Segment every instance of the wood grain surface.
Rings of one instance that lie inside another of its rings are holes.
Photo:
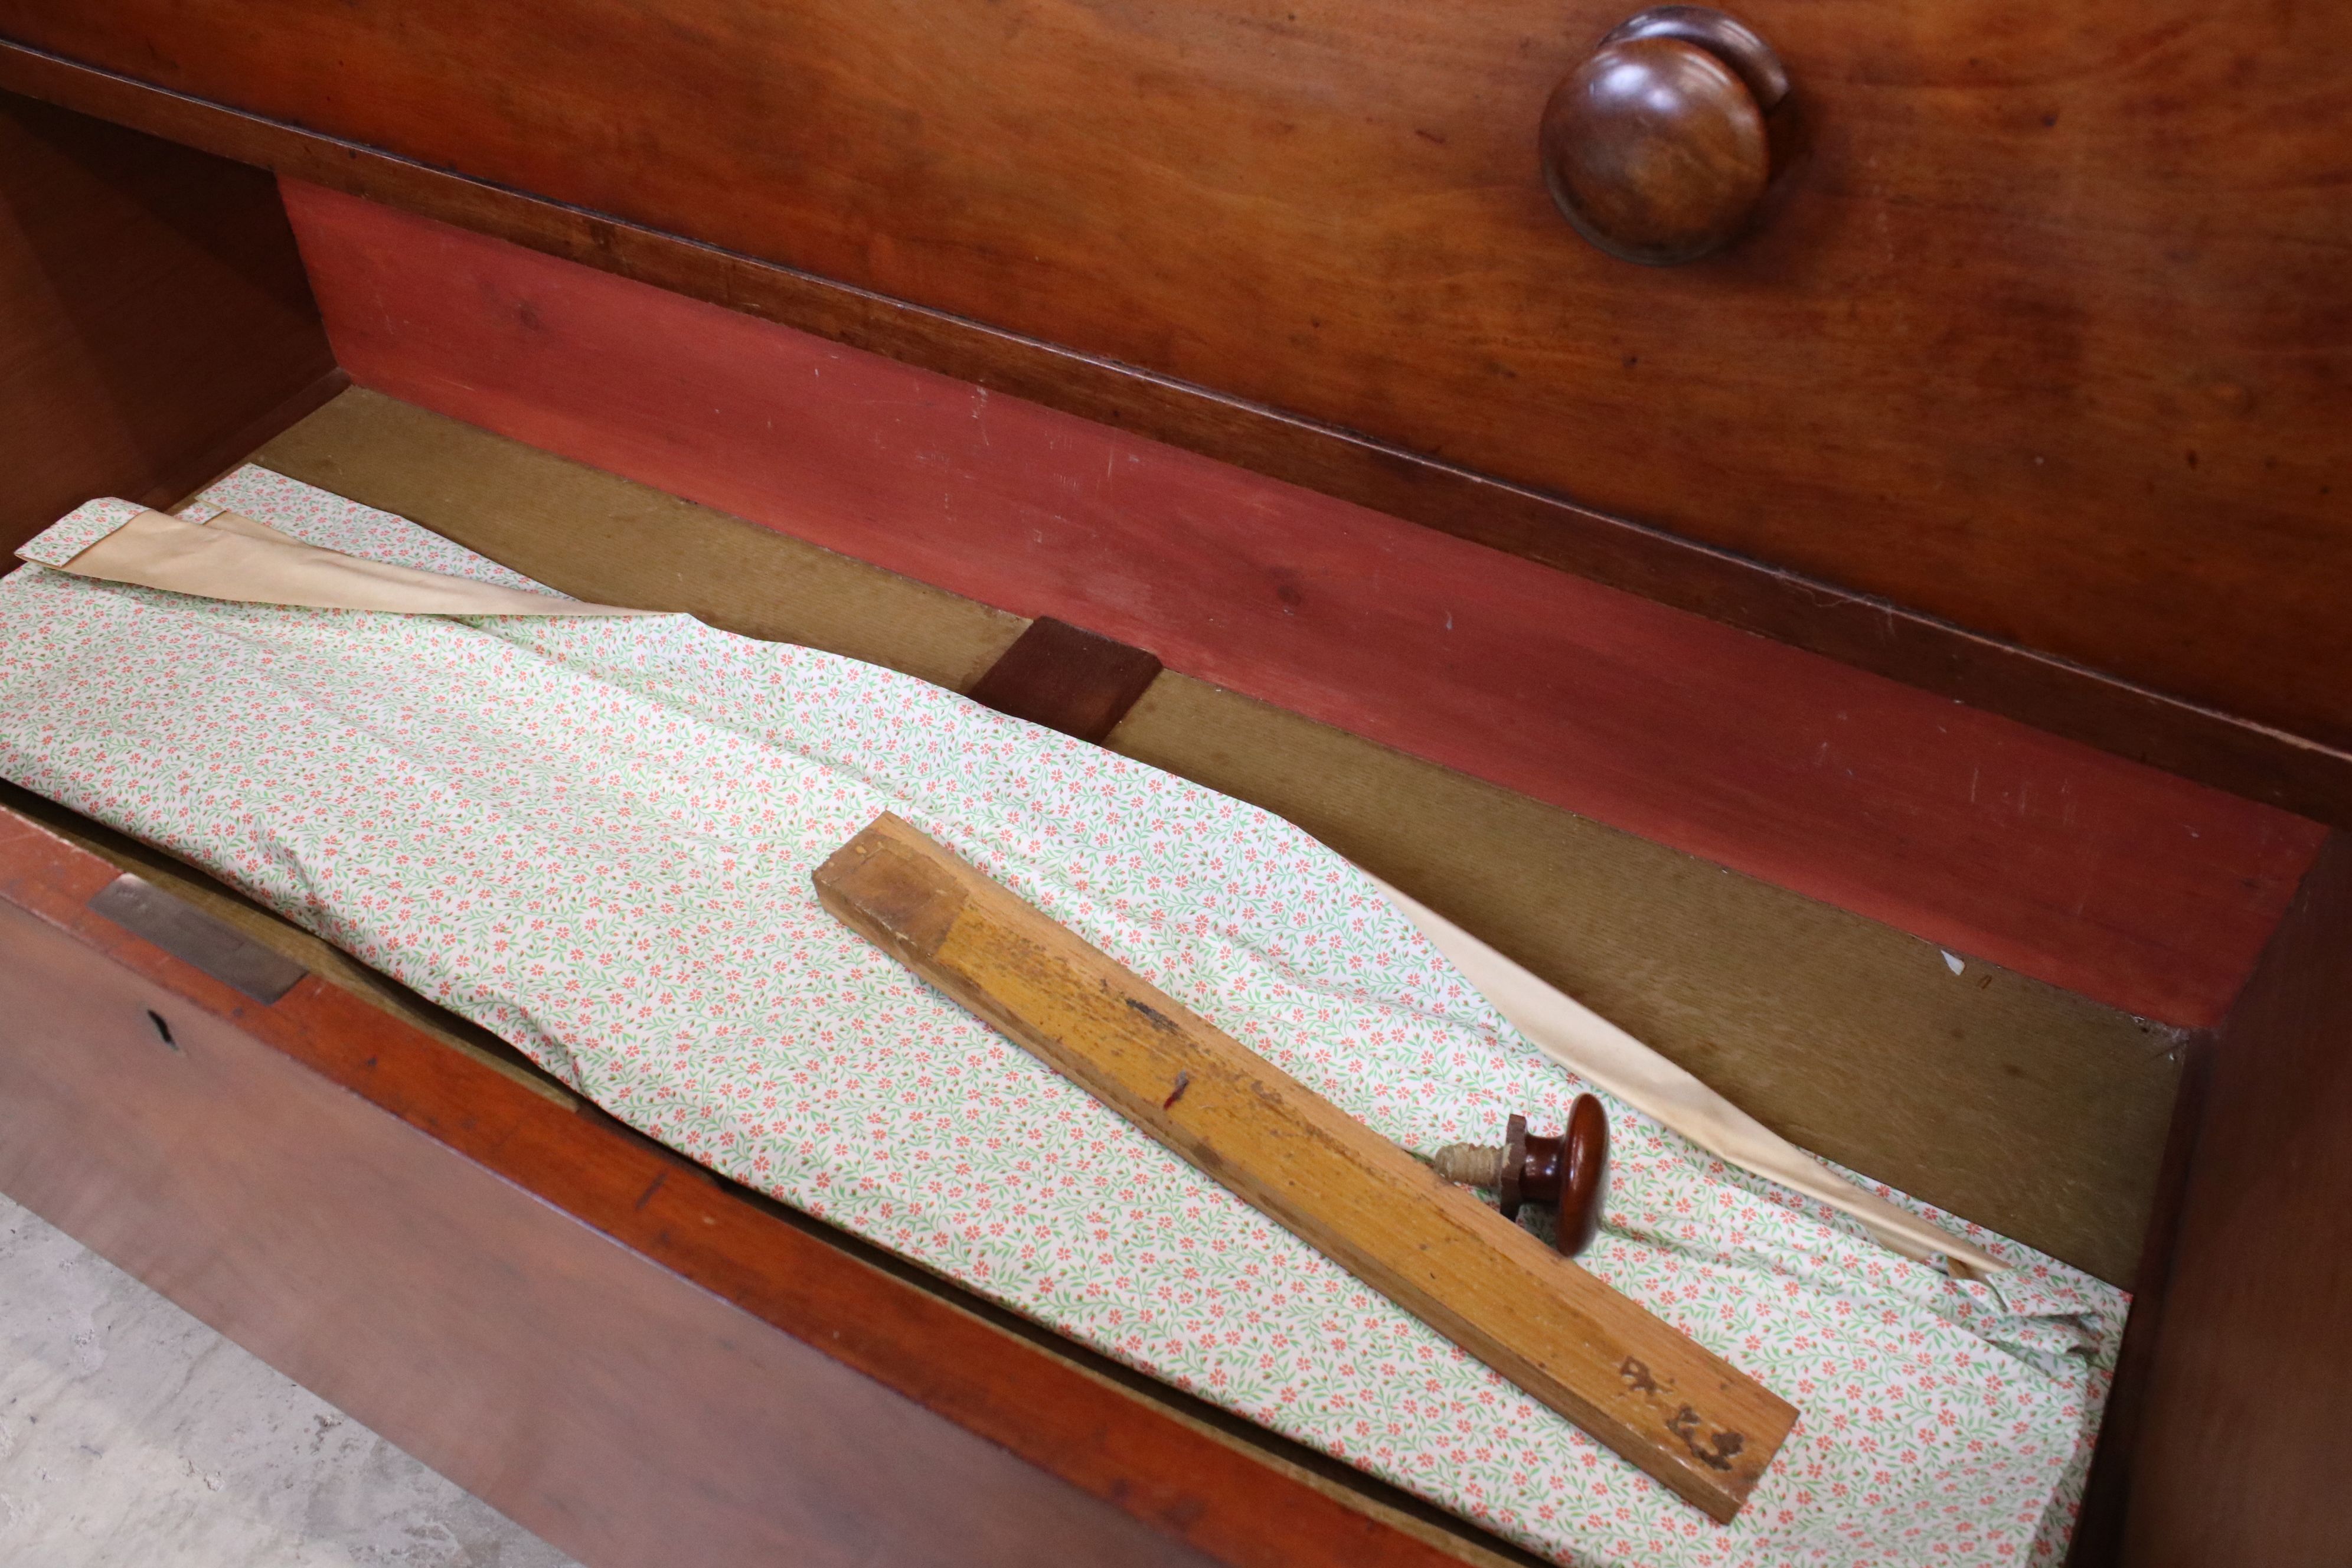
[[[2321,1568],[2346,1561],[2346,1531],[2337,1476],[2352,1390],[2352,838],[2331,837],[2215,1047],[2167,1284],[2163,1321],[2131,1455],[2121,1562],[2137,1568]]]
[[[0,83],[298,177],[496,235],[537,249],[965,379],[976,385],[1131,431],[1734,625],[2183,775],[2325,820],[2352,825],[2352,753],[1902,606],[1395,445],[1028,336],[418,163],[381,150],[173,92],[0,38]]]
[[[840,847],[813,875],[820,900],[845,923],[1171,1149],[1717,1521],[1732,1521],[1797,1420],[1796,1408],[1456,1186],[898,818],[887,812]]]
[[[18,1025],[0,1039],[0,1188],[571,1554],[601,1568],[667,1568],[677,1562],[952,1564],[1070,1562],[1495,1567],[1504,1560],[1476,1542],[1322,1482],[985,1319],[824,1227],[747,1199],[602,1117],[568,1109],[316,977],[263,1007],[85,909],[117,868],[10,813],[0,813],[0,1002]]]
[[[168,504],[326,400],[341,384],[274,184],[260,171],[15,95],[0,93],[0,552],[5,552],[93,495],[117,495],[152,505]]]
[[[2141,1251],[2127,1283],[2131,1293],[2129,1311],[2066,1560],[2069,1568],[2111,1568],[2119,1562],[2133,1478],[2132,1463],[2147,1424],[2150,1387],[2159,1363],[2175,1256],[2192,1161],[2201,1125],[2217,1045],[2212,1032],[2201,1030],[2181,1043],[2179,1083]]]
[[[1262,404],[1721,546],[2341,748],[2352,743],[2352,689],[2332,676],[2352,655],[2341,390],[2352,351],[2352,210],[2340,198],[2352,10],[2315,4],[2033,6],[2009,0],[1754,0],[1740,11],[1788,63],[1805,135],[1769,210],[1746,242],[1701,267],[1641,271],[1581,246],[1546,200],[1532,145],[1545,95],[1624,10],[1509,0],[1468,13],[1400,0],[1244,0],[1104,7],[1079,1],[682,0],[656,13],[612,0],[548,0],[489,8],[446,0],[256,0],[227,9],[162,0],[5,0],[0,34],[77,60]]]
[[[1974,958],[1956,975],[1935,944],[1238,693],[1165,671],[1106,742],[1114,750],[1282,815],[1662,1050],[1799,1144],[2128,1286],[2176,1082],[2176,1033]],[[279,471],[407,517],[566,592],[593,600],[657,604],[749,634],[839,652],[965,688],[1020,631],[1017,619],[793,538],[358,388],[262,449],[257,459]]]
[[[289,184],[289,203],[341,360],[363,384],[1025,616],[1050,616],[1152,652],[1171,666],[2142,1014],[2185,1025],[2220,1017],[2322,835],[2319,827],[1711,622],[1155,443],[499,242],[319,189]],[[655,535],[641,540],[649,590],[667,591]]]

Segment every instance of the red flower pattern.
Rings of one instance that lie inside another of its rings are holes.
[[[1383,1134],[1416,1150],[1496,1132],[1507,1110],[1559,1121],[1580,1085],[1527,1045],[1343,860],[1257,809],[875,666],[718,632],[691,620],[459,620],[240,605],[93,582],[29,566],[0,581],[0,773],[203,865],[303,926],[509,1039],[614,1114],[699,1161],[940,1270],[1066,1334],[1464,1514],[1561,1562],[1767,1568],[1917,1563],[1968,1564],[2054,1562],[2063,1543],[2126,1310],[2122,1294],[2036,1253],[1887,1193],[2019,1266],[1998,1285],[1963,1284],[1882,1251],[1843,1216],[1720,1163],[1613,1102],[1617,1169],[1592,1271],[1801,1404],[1805,1416],[1734,1526],[1714,1525],[856,939],[814,903],[809,869],[881,809],[897,810]],[[195,518],[234,508],[315,544],[520,587],[530,582],[404,521],[251,467],[209,490]],[[59,563],[136,510],[106,501],[79,510],[26,551]]]

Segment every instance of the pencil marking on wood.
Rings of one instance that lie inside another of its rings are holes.
[[[1145,1018],[1158,1027],[1174,1032],[1179,1028],[1170,1018],[1147,1004],[1135,997],[1125,998],[1125,1004],[1129,1008]]]

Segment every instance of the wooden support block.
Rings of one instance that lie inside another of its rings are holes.
[[[1733,1519],[1796,1419],[1796,1408],[1585,1271],[1142,980],[893,815],[885,814],[832,856],[814,875],[821,901],[845,923],[1238,1194],[1720,1522]]]
[[[983,706],[1093,742],[1104,741],[1162,669],[1160,660],[1150,653],[1047,616],[1036,619],[966,693]]]

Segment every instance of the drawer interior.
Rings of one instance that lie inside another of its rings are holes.
[[[1954,968],[1933,944],[1208,684],[1164,671],[1106,744],[1285,815],[1632,1029],[1804,1146],[2125,1283],[2137,1255],[2179,1072],[2177,1033],[1982,963]],[[959,689],[969,688],[1023,628],[1022,619],[383,396],[353,388],[250,455],[253,462],[411,518],[567,593],[688,611],[744,635],[816,645]],[[681,1161],[736,1197],[1362,1510],[1472,1563],[1537,1560],[1412,1497],[1109,1361],[864,1242]],[[13,785],[0,784],[0,802],[222,919],[328,981],[604,1128],[625,1131],[499,1038],[361,964],[187,865]]]
[[[1991,964],[1953,962],[1932,943],[1201,681],[1164,671],[1106,743],[1115,750],[1271,809],[1475,932],[1683,1065],[1798,1144],[2109,1279],[2127,1285],[2146,1223],[2179,1073],[2179,1034]],[[1021,631],[1022,619],[371,392],[352,389],[251,455],[255,462],[419,522],[562,591],[594,599],[686,611],[745,636],[806,643],[964,689]],[[42,805],[29,808],[203,902],[327,976],[391,1007],[451,1045],[537,1076],[511,1049],[173,863]]]

